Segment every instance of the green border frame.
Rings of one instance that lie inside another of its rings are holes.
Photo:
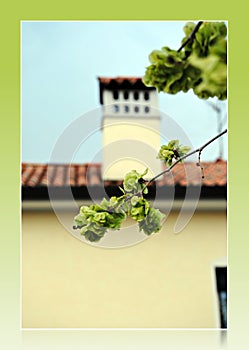
[[[247,247],[249,242],[247,225],[248,169],[247,158],[244,153],[248,145],[248,123],[245,112],[247,101],[248,82],[247,77],[247,12],[241,1],[237,1],[233,6],[213,1],[206,2],[194,1],[182,4],[175,2],[168,3],[162,0],[151,2],[126,0],[125,2],[110,1],[85,3],[81,1],[71,1],[65,5],[61,1],[52,2],[46,0],[42,2],[18,1],[2,4],[1,32],[0,79],[1,92],[0,97],[1,121],[0,136],[1,168],[0,176],[1,190],[1,260],[0,269],[1,273],[0,324],[1,329],[0,344],[6,349],[35,349],[37,344],[42,344],[45,349],[71,349],[73,344],[74,349],[86,345],[91,348],[103,347],[112,348],[146,349],[156,344],[157,349],[164,348],[165,344],[170,344],[174,347],[186,349],[197,345],[201,349],[225,349],[228,340],[229,349],[246,349],[248,345],[247,333],[248,295]],[[122,332],[42,331],[29,332],[20,330],[20,187],[20,36],[20,20],[133,20],[197,20],[201,19],[212,20],[227,20],[229,27],[229,192],[228,213],[229,235],[229,329],[227,339],[218,331],[193,331],[189,333],[185,331],[126,331]]]

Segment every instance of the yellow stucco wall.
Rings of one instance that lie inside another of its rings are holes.
[[[48,211],[23,212],[22,246],[22,327],[27,328],[39,327],[58,328],[113,327],[144,328],[203,328],[216,327],[215,318],[215,300],[212,271],[213,262],[226,256],[226,216],[224,211],[210,212],[201,211],[197,212],[183,232],[177,235],[172,233],[177,213],[171,213],[161,232],[143,242],[132,247],[112,250],[93,247],[75,238],[62,227],[53,213]],[[69,216],[73,214],[64,212]]]

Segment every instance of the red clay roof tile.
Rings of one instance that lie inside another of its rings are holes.
[[[34,164],[22,163],[22,186],[36,187],[39,186],[55,186],[59,187],[68,186],[78,187],[83,186],[94,186],[101,185],[101,164],[60,164],[56,165]],[[163,175],[157,182],[157,186],[172,186],[177,185],[181,186],[192,185],[194,186],[202,183],[205,186],[225,186],[227,182],[227,162],[222,160],[215,162],[202,162],[202,166],[204,170],[204,179],[201,178],[201,169],[195,165],[197,163],[187,162],[176,165],[170,172]],[[105,186],[120,186],[123,181],[105,181]]]
[[[34,168],[33,169],[32,175],[27,179],[27,185],[30,186],[36,186],[40,181],[44,173],[45,173],[46,169],[44,166],[36,166],[38,167]]]
[[[87,169],[87,175],[86,173],[87,180],[87,184],[91,185],[92,186],[100,185],[101,183],[101,178],[100,165],[93,164],[92,166],[88,166]]]
[[[75,181],[75,186],[86,186],[86,166],[82,165],[78,165],[80,166],[76,167],[78,171],[77,172],[76,178]]]
[[[120,85],[126,82],[130,83],[132,85],[138,82],[142,82],[142,78],[141,77],[125,76],[118,76],[116,77],[98,77],[99,82],[104,85],[108,85],[112,82],[114,82],[120,84]]]

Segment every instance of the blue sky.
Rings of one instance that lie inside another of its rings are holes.
[[[149,65],[148,56],[153,49],[159,49],[165,45],[175,49],[179,47],[184,34],[182,29],[186,21],[78,21],[72,22],[68,21],[30,22],[23,21],[22,26],[22,58],[21,62],[22,74],[22,161],[27,162],[48,162],[56,141],[71,122],[83,115],[87,123],[92,123],[93,134],[76,153],[73,160],[79,162],[101,161],[101,133],[99,129],[101,121],[101,113],[99,101],[98,76],[144,76],[145,68]],[[191,92],[174,95],[159,93],[159,107],[162,112],[170,116],[186,132],[194,147],[198,147],[217,133],[216,114],[206,102],[198,98]],[[218,156],[218,141],[206,148],[202,155],[202,160],[215,160]],[[224,146],[224,158],[227,158],[226,144],[227,140],[226,135],[223,142]],[[225,114],[226,108],[226,101],[220,104]],[[95,118],[91,117],[92,110],[96,110]]]

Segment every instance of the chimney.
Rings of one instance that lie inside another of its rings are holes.
[[[160,147],[160,114],[158,108],[158,96],[155,88],[145,86],[140,77],[123,77],[109,78],[99,77],[100,101],[102,108],[102,125],[103,155],[102,178],[105,180],[122,180],[127,172],[134,169],[142,173],[147,167],[149,170],[147,176],[148,179],[162,171],[160,161],[156,158]]]

